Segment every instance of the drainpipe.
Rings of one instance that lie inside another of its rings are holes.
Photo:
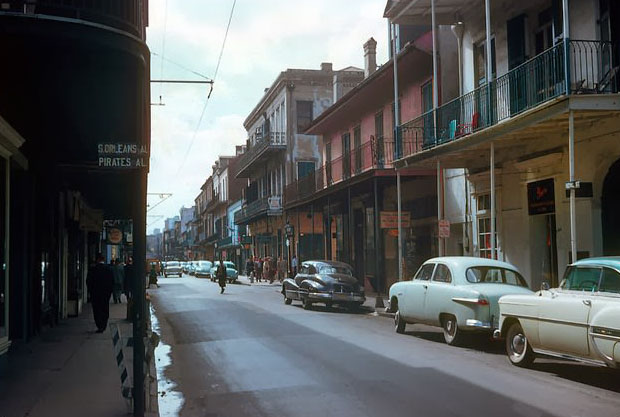
[[[491,249],[491,258],[496,260],[496,241],[495,237],[496,229],[495,222],[496,224],[495,189],[495,155],[494,142],[491,142],[490,155],[490,189],[491,193],[490,197],[491,201],[491,216],[490,220],[491,224],[491,235],[490,239]]]
[[[394,93],[394,142],[395,146],[393,158],[394,160],[402,158],[402,146],[400,132],[399,104],[398,99],[398,79],[397,56],[398,52],[396,43],[397,41],[396,26],[393,22],[391,25],[393,57],[393,75],[394,79],[393,83]]]
[[[572,262],[577,261],[576,226],[576,191],[577,183],[575,180],[575,160],[574,149],[575,145],[574,140],[574,114],[571,109],[569,112],[569,164],[570,198],[569,204],[570,210],[570,242],[571,246]]]
[[[433,110],[434,128],[435,144],[438,140],[437,117],[438,97],[438,83],[437,79],[438,75],[437,52],[436,22],[435,7],[435,0],[431,0],[432,33],[432,48],[433,70]]]

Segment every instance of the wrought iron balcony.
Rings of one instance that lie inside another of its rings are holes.
[[[248,178],[254,166],[258,166],[272,154],[286,149],[286,137],[285,133],[279,132],[271,132],[259,140],[244,153],[240,158],[238,165],[239,168],[236,174],[236,178]]]
[[[619,67],[614,65],[618,53],[616,43],[605,41],[570,40],[566,51],[562,42],[527,61],[491,82],[438,107],[435,113],[430,111],[403,125],[401,133],[404,142],[412,145],[403,147],[403,156],[411,155],[433,147],[459,139],[473,133],[498,124],[547,102],[562,95],[581,94],[604,94],[617,93],[620,86],[619,77]]]
[[[338,157],[326,163],[314,172],[288,185],[285,189],[285,204],[288,205],[307,198],[318,192],[338,183],[348,180],[375,169],[392,169],[394,158],[394,141],[390,138],[380,137],[372,140],[353,150],[347,155]],[[407,149],[411,148],[412,143],[404,141],[403,146]]]
[[[282,214],[282,200],[281,196],[270,196],[272,197],[267,197],[251,202],[235,213],[234,218],[234,222],[239,225],[248,223],[254,219],[263,216],[276,216]]]
[[[143,32],[146,25],[147,11],[147,0],[107,0],[103,1],[89,0],[9,0],[2,2],[3,6],[0,12],[9,12],[13,13],[45,15],[76,19],[111,27],[131,34],[143,40]]]

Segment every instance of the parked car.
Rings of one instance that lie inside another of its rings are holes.
[[[391,286],[389,292],[389,310],[395,314],[395,331],[403,334],[407,323],[420,323],[442,327],[445,341],[450,345],[460,345],[469,333],[485,333],[491,336],[499,324],[499,310],[498,301],[501,296],[508,294],[532,294],[522,276],[516,267],[508,263],[489,259],[473,257],[440,257],[427,260],[419,269],[413,279],[396,283]]]
[[[188,275],[193,276],[195,275],[195,271],[197,263],[195,262],[191,262],[188,264],[187,271]]]
[[[234,282],[238,279],[238,272],[234,263],[229,261],[224,261],[223,263],[226,268],[227,280],[230,284]],[[211,275],[211,280],[216,282],[216,272],[219,265],[219,261],[216,261],[212,266],[210,271]]]
[[[287,277],[283,282],[281,291],[284,297],[285,304],[291,304],[293,300],[301,300],[304,309],[310,309],[313,303],[324,303],[328,308],[335,304],[345,306],[349,308],[359,308],[365,301],[365,296],[363,288],[353,274],[352,267],[345,263],[325,260],[303,261],[298,274],[292,279]]]
[[[164,276],[167,277],[170,275],[177,275],[182,278],[182,267],[180,262],[178,261],[167,261],[164,270]]]
[[[197,261],[195,268],[195,272],[194,274],[196,278],[211,278],[211,269],[213,265],[210,261],[200,260],[202,261]]]
[[[548,289],[548,285],[543,284],[543,288],[534,295],[508,296],[500,298],[500,331],[495,335],[505,338],[507,354],[511,362],[518,366],[529,366],[538,354],[577,360],[616,368],[620,368],[620,257],[582,259],[568,266],[559,288]]]

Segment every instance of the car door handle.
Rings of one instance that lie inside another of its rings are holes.
[[[425,289],[429,288],[428,287],[428,285],[424,284],[423,287]]]
[[[587,306],[591,306],[591,300],[585,299],[581,301],[583,302],[583,304]]]

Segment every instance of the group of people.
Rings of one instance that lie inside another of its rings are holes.
[[[131,297],[131,277],[133,277],[133,265],[132,258],[128,258],[127,265],[117,258],[107,265],[102,254],[97,254],[95,265],[90,268],[87,278],[87,284],[90,292],[93,314],[98,333],[105,331],[109,317],[109,304],[111,296],[115,304],[122,302],[121,296],[124,293],[129,304]]]
[[[255,279],[259,282],[264,280],[273,283],[277,276],[278,281],[282,282],[284,278],[288,276],[288,262],[280,256],[277,261],[272,257],[267,256],[263,258],[259,257],[250,256],[246,262],[246,274],[252,281]],[[292,265],[295,270],[293,276],[296,272],[297,260],[295,256],[292,257]]]

